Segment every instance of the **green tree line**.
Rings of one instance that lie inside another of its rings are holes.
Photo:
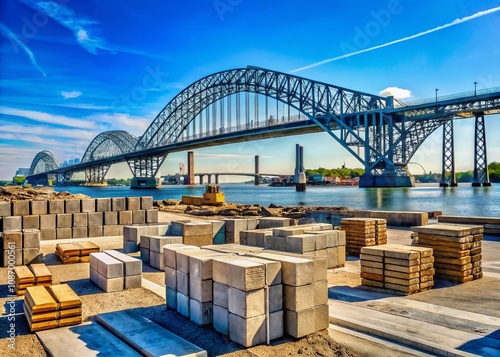
[[[321,167],[317,169],[306,169],[306,175],[310,175],[321,174],[325,177],[330,177],[351,178],[358,177],[364,174],[364,169],[360,168],[353,168],[355,169],[347,168],[341,168],[327,169]]]
[[[500,162],[493,162],[488,165],[489,176],[490,182],[500,182]],[[441,173],[434,173],[430,172],[422,175],[415,175],[415,179],[423,183],[439,182],[441,178]],[[474,171],[470,170],[465,172],[456,172],[456,182],[473,182],[473,172]]]

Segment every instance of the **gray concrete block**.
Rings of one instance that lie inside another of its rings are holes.
[[[65,207],[65,213],[80,213],[81,211],[81,200],[78,200],[72,199],[70,200],[66,200],[64,201]]]
[[[213,326],[216,331],[224,335],[228,335],[229,331],[229,313],[227,309],[216,305],[213,305]]]
[[[23,253],[22,248],[18,248],[20,249],[13,249],[3,250],[3,265],[4,267],[8,267],[12,265],[16,266],[20,266],[23,265]]]
[[[261,264],[247,260],[234,260],[229,262],[229,286],[239,289],[243,291],[248,291],[263,288],[265,285],[265,266]]]
[[[37,229],[33,229],[29,230],[23,230],[23,247],[24,249],[29,248],[40,248],[40,231]]]
[[[103,226],[89,226],[88,229],[88,237],[102,237],[103,235]]]
[[[74,213],[72,214],[73,218],[73,227],[84,227],[88,226],[88,213]]]
[[[189,253],[195,251],[197,252],[201,250],[197,247],[195,247],[190,245],[186,245],[181,249],[176,249],[176,268],[178,271],[182,271],[184,273],[189,274]]]
[[[211,238],[212,236],[212,225],[210,222],[198,221],[194,221],[196,222],[185,223],[184,226],[184,230],[183,235],[184,237],[195,236],[202,236],[210,235]]]
[[[189,317],[189,306],[190,308],[189,301],[189,297],[179,292],[178,291],[176,295],[177,297],[177,304],[176,309],[179,314],[185,317]]]
[[[172,221],[170,227],[170,234],[175,235],[183,236],[184,234],[184,224],[187,223],[191,222],[191,220],[175,220],[177,221]]]
[[[123,263],[115,258],[103,252],[97,253],[90,253],[91,259],[97,259],[97,269],[98,273],[105,277],[107,279],[122,277],[124,276],[124,270]]]
[[[43,230],[40,230],[40,240],[42,241],[51,240],[55,240],[56,238],[56,229],[47,229]]]
[[[150,248],[150,235],[141,235],[140,238],[140,246],[142,250],[144,248],[149,250]]]
[[[55,229],[56,227],[56,215],[52,214],[53,215],[40,215],[39,220],[39,229]]]
[[[140,208],[140,197],[126,197],[126,209],[129,211],[139,210]]]
[[[70,213],[67,214],[63,213],[61,214],[56,214],[56,227],[54,228],[72,228],[73,226],[73,215]],[[84,213],[80,215],[86,215],[86,213]],[[85,225],[80,225],[86,227],[86,223]]]
[[[48,213],[51,214],[61,214],[65,213],[64,208],[64,200],[49,200],[48,203]]]
[[[182,244],[182,237],[168,236],[149,236],[149,249],[156,252],[161,253],[163,250],[163,246],[171,244]],[[142,245],[142,239],[141,241],[141,247]]]
[[[170,288],[175,290],[177,289],[177,285],[176,270],[172,268],[168,267],[165,267],[165,285]]]
[[[89,266],[90,272],[89,277],[90,275],[90,281],[94,282],[97,286],[98,282],[98,278],[97,265],[97,258],[90,256],[90,262]]]
[[[189,296],[189,275],[182,272],[178,270],[176,270],[176,277],[177,291],[182,293],[187,296]]]
[[[277,285],[273,285],[268,287],[269,291],[269,298],[270,302],[269,307],[270,312],[274,312],[283,309],[283,286],[284,285],[281,284]]]
[[[269,322],[269,328],[270,340],[273,340],[282,337],[284,333],[284,314],[283,310],[279,310],[272,313],[270,313]],[[328,319],[328,311],[326,315]]]
[[[328,284],[326,280],[322,281],[317,281],[313,283],[314,291],[314,307],[328,304]]]
[[[8,231],[4,231],[2,234],[3,249],[22,249],[23,247],[23,234],[21,230],[10,230]]]
[[[199,250],[200,254],[191,254],[189,258],[189,272],[192,277],[198,278],[204,280],[213,278],[213,259],[224,255],[224,253],[212,252],[207,254],[205,250]]]
[[[266,340],[266,332],[265,315],[262,315],[246,319],[234,314],[229,313],[229,338],[233,341],[245,347],[249,347],[264,343]]]
[[[103,231],[102,235],[105,236],[117,236],[121,235],[121,226],[117,225],[104,225],[103,227]]]
[[[240,257],[230,256],[224,256],[213,259],[213,278],[214,282],[218,282],[225,285],[229,285],[229,263],[234,260],[238,260]]]
[[[268,249],[280,251],[286,251],[286,237],[282,237],[276,236],[266,235],[264,239],[264,245],[265,249]]]
[[[105,250],[104,252],[119,261],[123,263],[124,268],[123,270],[124,276],[128,276],[141,275],[142,273],[142,261],[134,257],[129,256],[115,250]]]
[[[71,239],[72,237],[72,228],[57,228],[56,231],[56,239]]]
[[[199,326],[203,326],[212,324],[213,318],[212,320],[213,314],[213,306],[212,302],[201,302],[194,299],[190,299],[190,320],[194,323]]]
[[[229,286],[224,284],[219,283],[214,281],[213,284],[213,300],[214,304],[227,309],[228,307],[228,298]]]
[[[90,227],[95,226],[102,226],[103,224],[103,212],[89,212],[91,213],[87,213],[88,222],[88,226]]]
[[[200,302],[213,302],[213,283],[212,279],[203,280],[189,276],[189,295],[191,299],[194,299]]]
[[[2,221],[3,229],[2,229],[5,233],[5,231],[16,230],[21,230],[22,228],[22,216],[5,216],[7,217],[3,217]]]
[[[23,249],[23,265],[26,265],[33,261],[33,260],[37,258],[40,253],[40,249],[38,248],[27,248]]]
[[[308,259],[293,257],[263,252],[258,254],[258,257],[279,261],[281,262],[282,271],[282,280],[283,284],[294,286],[298,286],[312,284],[314,280],[314,262],[310,259]]]
[[[9,201],[0,201],[0,217],[11,216],[12,211],[11,206],[11,202]]]
[[[26,216],[30,214],[30,203],[29,201],[25,201],[19,200],[20,201],[14,200],[16,201],[11,201],[12,207],[12,216]]]
[[[283,285],[284,297],[284,305],[285,309],[293,311],[300,311],[314,308],[314,284],[307,284],[309,285],[295,286]]]
[[[133,211],[132,212],[132,223],[135,224],[145,224],[146,222],[145,210],[135,210]]]
[[[238,233],[242,231],[248,230],[248,221],[245,219],[224,219],[226,229],[226,232]]]
[[[146,223],[158,223],[158,210],[156,209],[147,209],[149,210],[145,210],[146,219]]]
[[[142,248],[142,242],[141,244],[140,253],[140,257],[143,262],[148,263],[150,262],[150,252],[148,248]]]
[[[151,196],[144,196],[140,197],[140,202],[141,206],[140,209],[143,210],[148,210],[153,208],[153,197]]]
[[[126,210],[126,204],[125,197],[113,197],[115,198],[111,198],[111,210],[117,212]]]
[[[144,235],[149,235],[149,228],[150,227],[142,225],[144,226],[125,226],[124,229],[123,233],[124,239],[125,240],[133,242],[140,243],[140,237]]]
[[[314,307],[313,312],[314,310],[314,330],[319,331],[330,328],[329,327],[329,309],[328,305],[322,305]]]
[[[96,212],[107,212],[111,211],[111,198],[98,198],[94,201],[96,201]]]
[[[229,312],[235,314],[244,318],[249,318],[265,314],[265,308],[266,302],[265,293],[264,289],[259,289],[251,291],[243,291],[229,286],[228,295],[228,308]]]
[[[177,292],[176,290],[169,287],[166,287],[166,302],[167,308],[169,308],[175,310],[177,309]]]
[[[120,225],[128,225],[132,224],[132,211],[119,211],[118,216],[118,221]]]
[[[149,265],[154,268],[160,270],[164,270],[165,267],[164,264],[163,254],[158,252],[155,252],[150,250],[150,258]]]
[[[122,291],[124,288],[124,281],[123,277],[113,278],[106,278],[98,272],[97,276],[98,280],[98,285],[100,288],[106,292],[113,292]]]
[[[127,289],[139,288],[142,287],[142,275],[132,275],[128,276],[125,276],[124,279],[124,288]]]
[[[95,199],[82,199],[80,205],[80,212],[87,213],[92,212],[96,212],[96,203]]]
[[[311,252],[315,251],[316,247],[316,236],[311,234],[305,234],[301,235],[296,235],[285,237],[286,245],[286,251],[303,254],[301,253]]]
[[[33,215],[46,215],[48,212],[48,204],[46,200],[36,200],[30,202],[30,214]]]
[[[260,218],[259,221],[259,227],[260,229],[269,228],[275,228],[293,226],[293,220],[289,218],[279,217],[267,217],[265,218]]]
[[[267,285],[274,285],[281,284],[282,280],[281,279],[281,263],[276,261],[269,260],[257,258],[249,257],[248,260],[264,265],[265,269],[265,280]]]
[[[72,237],[75,238],[87,238],[88,236],[88,228],[86,227],[73,227],[72,230]]]
[[[168,224],[158,224],[156,225],[157,231],[158,229],[157,235],[167,235],[167,233],[169,230],[170,225]]]
[[[104,217],[103,224],[106,225],[118,225],[118,212],[110,211],[112,212],[104,212]]]
[[[288,310],[284,310],[285,318],[285,332],[289,335],[295,338],[300,338],[306,336],[315,332],[314,308],[297,312]]]
[[[163,247],[164,265],[170,267],[174,269],[176,269],[177,265],[176,264],[176,251],[178,250],[185,249],[183,248],[187,246],[183,244],[170,244],[172,245],[167,245]]]

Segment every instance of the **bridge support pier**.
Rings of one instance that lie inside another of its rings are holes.
[[[408,173],[403,175],[396,173],[384,173],[380,175],[376,175],[369,173],[361,176],[359,182],[359,187],[367,188],[390,187],[415,187],[415,180],[413,176]]]
[[[134,175],[132,179],[130,189],[147,189],[156,188],[160,187],[160,179],[157,179],[156,176],[160,167],[167,155],[165,154],[163,155],[156,155],[139,157],[134,159],[128,160],[127,161],[131,170]]]
[[[209,174],[208,177],[208,184],[211,184],[212,182],[212,175]]]
[[[187,159],[188,159],[187,169],[188,169],[187,179],[185,182],[186,185],[193,185],[195,184],[194,171],[194,152],[192,151],[188,151],[187,155],[188,155]]]
[[[446,187],[450,186],[453,187],[457,186],[456,179],[455,171],[454,150],[454,141],[453,122],[452,118],[443,124],[443,134],[442,167],[442,172],[441,179],[439,185],[441,187]],[[450,176],[449,184],[446,176],[449,171]]]
[[[204,178],[203,175],[199,175],[199,181],[200,185],[203,185]]]
[[[216,174],[215,177],[215,184],[219,184],[219,175]]]
[[[303,158],[303,146],[296,144],[296,162],[294,180],[296,187],[296,191],[298,192],[302,192],[306,191],[307,182],[305,172]]]
[[[486,148],[485,124],[484,120],[484,113],[475,113],[475,142],[474,169],[472,187],[491,186],[489,179],[488,166]]]
[[[259,155],[255,155],[255,174],[254,183],[257,187],[260,183],[260,179],[259,172],[260,171],[259,164]]]
[[[88,186],[102,186],[106,184],[105,179],[105,177],[109,169],[110,165],[93,166],[85,169],[85,185]]]

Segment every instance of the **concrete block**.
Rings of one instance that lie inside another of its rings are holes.
[[[267,285],[274,285],[281,284],[282,281],[281,276],[281,264],[280,262],[264,259],[250,257],[248,260],[264,265],[265,269],[265,280]]]
[[[102,275],[98,273],[97,276],[98,280],[98,284],[97,284],[100,288],[106,292],[113,292],[122,291],[124,288],[124,282],[123,277],[113,278],[106,278]]]
[[[316,236],[311,234],[304,234],[302,235],[296,235],[285,237],[286,245],[286,251],[303,254],[303,253],[315,251],[316,247]],[[326,246],[326,240],[325,243]]]
[[[183,244],[182,237],[170,236],[149,236],[149,249],[156,252],[161,253],[163,250],[163,246],[171,244]],[[142,236],[141,238],[141,247],[142,245]]]
[[[22,248],[18,248],[20,249],[12,249],[4,250],[3,253],[3,265],[4,267],[8,267],[12,265],[16,266],[20,266],[23,265],[23,253]]]
[[[282,237],[276,236],[266,235],[264,238],[264,245],[265,249],[275,250],[280,251],[285,251],[287,250],[286,237]]]
[[[225,242],[226,233],[225,232],[222,232],[215,234],[212,239],[212,244],[224,244]]]
[[[140,197],[126,197],[126,209],[129,211],[139,210],[140,208]]]
[[[48,213],[51,214],[61,214],[65,213],[64,207],[64,200],[49,200],[48,203]]]
[[[133,242],[140,243],[140,237],[144,235],[149,235],[149,227],[147,226],[125,226],[124,229],[123,233],[124,239],[125,240]]]
[[[182,272],[178,270],[176,270],[176,277],[177,291],[187,296],[189,296],[189,275]]]
[[[326,280],[322,281],[317,281],[313,283],[314,291],[314,304],[315,308],[317,306],[324,305],[328,304],[328,284]]]
[[[65,213],[80,213],[81,211],[81,200],[73,199],[69,200],[65,200],[64,202],[65,206]]]
[[[95,199],[82,199],[80,202],[80,212],[86,213],[95,212],[96,212],[96,203]]]
[[[265,218],[260,218],[259,221],[259,227],[260,229],[269,228],[275,228],[293,226],[293,220],[289,218],[279,217],[267,217]]]
[[[74,226],[73,223],[73,216],[71,213],[65,214],[67,213],[64,213],[55,215],[56,217],[56,227],[54,228],[71,228]],[[86,216],[86,213],[82,214]],[[86,227],[86,223],[85,225],[81,225]]]
[[[84,227],[88,226],[88,213],[74,213],[72,214],[73,218],[73,227]]]
[[[126,204],[125,197],[114,197],[112,198],[111,199],[111,210],[117,212],[126,210]]]
[[[136,210],[132,211],[132,223],[135,224],[145,224],[146,222],[145,211],[143,210]]]
[[[227,309],[228,307],[228,296],[229,286],[224,284],[219,283],[214,281],[213,284],[213,300],[214,304],[224,308]]]
[[[96,269],[93,268],[95,267],[90,266],[89,280],[94,283],[98,286],[98,273]]]
[[[111,211],[109,212],[104,212],[103,215],[103,224],[106,225],[118,225],[118,212]]]
[[[56,229],[47,229],[43,230],[40,230],[40,239],[41,241],[50,240],[55,240],[56,238]]]
[[[228,335],[229,331],[229,313],[227,309],[216,305],[213,305],[213,326],[216,331],[224,335]]]
[[[224,219],[225,224],[226,232],[236,232],[238,233],[242,231],[248,230],[248,224],[246,219]]]
[[[88,229],[88,237],[102,237],[103,235],[103,226],[89,226]]]
[[[103,227],[103,231],[102,235],[105,236],[117,236],[121,235],[121,226],[117,225],[104,225]]]
[[[344,266],[346,261],[346,247],[344,244],[343,246],[339,245],[338,250],[338,261],[340,266]]]
[[[98,273],[105,277],[107,279],[122,277],[124,276],[124,272],[123,263],[115,258],[103,252],[97,253],[90,253],[91,260],[96,259],[97,261],[97,269]]]
[[[174,269],[176,269],[177,265],[176,264],[176,251],[183,249],[185,249],[186,245],[182,244],[171,244],[163,247],[164,265],[170,267]],[[195,249],[200,249],[197,247],[195,247]]]
[[[266,340],[266,332],[265,315],[262,315],[246,319],[234,314],[229,313],[229,338],[233,341],[245,347],[249,347],[264,343]]]
[[[103,224],[103,212],[89,212],[91,213],[87,213],[88,223],[88,225],[89,227],[94,226],[102,226]]]
[[[148,210],[153,208],[153,197],[151,196],[144,196],[140,197],[140,209],[143,210]]]
[[[189,276],[189,295],[191,299],[194,299],[200,302],[213,302],[213,283],[212,279],[203,280]]]
[[[212,252],[208,254],[205,251],[201,250],[198,252],[204,252],[200,254],[194,254],[195,250],[190,256],[189,267],[189,272],[192,277],[198,278],[204,280],[213,278],[213,260],[215,257],[219,257],[223,255],[223,253]]]
[[[272,313],[270,313],[269,322],[269,326],[270,340],[273,340],[282,337],[284,333],[284,314],[283,310],[279,310]],[[328,312],[326,315],[328,319]]]
[[[75,238],[87,238],[88,236],[88,228],[86,227],[73,227],[72,230],[72,237]]]
[[[345,246],[346,244],[346,232],[343,230],[339,230],[338,233],[338,245],[341,246]]]
[[[3,249],[22,249],[23,247],[23,234],[21,230],[10,230],[8,231],[4,231],[2,235],[3,247]]]
[[[150,249],[150,235],[141,235],[140,238],[141,245],[140,246],[142,250],[144,248],[148,250]]]
[[[297,312],[288,310],[284,310],[285,318],[285,332],[289,335],[295,338],[300,338],[306,336],[315,332],[314,308]]]
[[[214,236],[219,233],[225,233],[226,229],[225,224],[225,222],[221,220],[209,220],[206,222],[210,222],[212,225],[212,232],[213,236]]]
[[[199,326],[203,326],[212,324],[213,318],[212,320],[213,312],[213,306],[212,302],[201,302],[194,299],[190,299],[190,320],[194,323]]]
[[[56,231],[56,239],[71,239],[72,237],[72,228],[57,228]]]
[[[5,216],[7,217],[3,217],[2,221],[3,225],[3,231],[17,230],[21,230],[22,228],[22,216]]]
[[[127,289],[139,288],[142,287],[142,275],[132,275],[128,276],[125,276],[124,279],[124,288]]]
[[[163,254],[158,252],[155,252],[150,250],[149,261],[149,265],[154,268],[160,270],[164,270],[165,267],[164,264]]]
[[[223,257],[218,257],[213,260],[213,278],[214,282],[218,282],[225,285],[229,285],[229,263],[232,261],[241,259],[239,257],[231,256],[221,256]]]
[[[189,255],[188,255],[190,251],[197,251],[201,250],[197,247],[196,247],[189,245],[183,245],[185,246],[181,249],[177,249],[175,250],[176,254],[175,253],[176,265],[176,269],[183,272],[187,274],[189,274]]]
[[[179,292],[178,291],[176,295],[177,297],[177,301],[176,306],[177,312],[181,315],[185,317],[189,317],[189,306],[190,308],[189,301],[189,297]]]
[[[327,304],[323,305],[322,305],[314,307],[313,312],[314,310],[314,330],[316,331],[320,331],[329,328],[329,308]]]
[[[96,200],[95,198],[96,204],[96,212],[107,212],[111,211],[111,198],[97,198]]]
[[[16,201],[11,201],[12,207],[12,216],[26,216],[30,214],[30,203],[29,201],[15,200]]]
[[[26,265],[33,261],[33,260],[37,258],[40,253],[40,249],[38,248],[27,248],[23,249],[23,265]]]
[[[298,286],[312,284],[314,280],[314,263],[312,260],[308,259],[294,257],[282,256],[277,254],[263,253],[259,253],[258,257],[266,259],[276,260],[281,262],[282,274],[282,280],[283,284],[294,286]]]
[[[176,310],[177,306],[177,292],[176,290],[169,287],[166,287],[166,302],[167,308],[169,308],[175,310]]]
[[[30,202],[30,214],[33,215],[46,215],[48,212],[48,204],[46,200],[36,200]]]
[[[201,247],[207,245],[211,245],[213,241],[212,235],[210,234],[205,234],[207,235],[186,236],[184,236],[183,240],[184,244],[192,245]]]
[[[176,274],[176,270],[167,266],[166,268],[165,266],[165,285],[170,288],[175,290],[177,287],[177,281]]]
[[[320,281],[327,280],[327,259],[328,258],[320,256],[322,257],[317,256],[319,257],[310,258],[313,260],[314,271],[313,275],[314,281]],[[316,251],[319,252],[323,252],[321,251]],[[326,250],[322,250],[325,251],[326,253]]]
[[[146,223],[158,223],[158,210],[156,209],[147,209],[149,210],[145,210],[146,219]]]
[[[142,248],[142,242],[141,244],[140,253],[140,257],[142,261],[146,263],[150,263],[150,250],[147,248]]]
[[[283,286],[284,285],[281,284],[277,285],[273,285],[268,287],[269,291],[269,301],[270,299],[269,308],[270,312],[274,312],[283,309]]]
[[[170,225],[168,224],[159,224],[155,225],[157,229],[158,230],[157,235],[167,235],[167,233],[169,230]]]
[[[263,288],[265,285],[265,266],[261,264],[247,260],[234,260],[229,262],[229,286],[239,289],[243,291],[248,291]]]
[[[228,295],[228,308],[229,312],[235,314],[244,318],[249,318],[265,314],[265,308],[266,302],[265,293],[264,289],[259,289],[251,291],[243,291],[229,286]]]
[[[34,230],[23,230],[23,247],[24,249],[29,248],[40,248],[40,231],[36,229],[32,229]]]
[[[310,285],[295,286],[283,285],[284,297],[284,303],[285,309],[293,311],[300,311],[304,310],[311,309],[315,306],[314,293],[314,284],[308,284]]]
[[[39,218],[39,229],[55,229],[56,227],[56,215],[52,214],[53,215],[49,215],[45,214],[47,215],[40,215]]]
[[[194,221],[196,222],[185,223],[183,226],[184,229],[183,234],[184,237],[193,236],[201,236],[208,235],[212,236],[212,225],[210,222],[198,221]]]
[[[132,211],[119,211],[118,214],[118,221],[120,225],[128,225],[132,224]]]
[[[0,217],[11,216],[12,211],[11,206],[12,206],[10,201],[0,201]]]
[[[119,261],[123,263],[123,270],[124,276],[128,276],[141,275],[142,273],[142,263],[139,259],[127,255],[122,253],[115,250],[105,250],[104,252]]]

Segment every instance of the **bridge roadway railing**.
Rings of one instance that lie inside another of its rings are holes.
[[[442,96],[438,96],[438,103],[441,102],[455,99],[471,97],[494,93],[496,92],[500,92],[500,87],[495,87],[491,88],[488,88],[475,91],[470,91],[458,93],[450,95]],[[431,104],[436,103],[436,97],[432,97],[434,98],[429,98],[413,101],[406,102],[398,101],[403,106],[415,106],[425,104]]]

